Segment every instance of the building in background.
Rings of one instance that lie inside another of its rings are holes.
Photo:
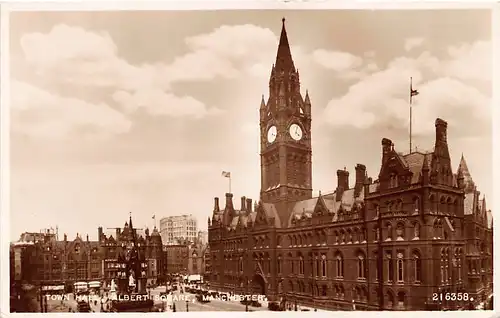
[[[96,281],[109,285],[111,279],[118,276],[120,260],[125,257],[126,248],[132,243],[132,232],[130,224],[126,222],[123,229],[117,228],[115,234],[108,237],[103,233],[102,227],[98,228],[99,241],[90,241],[87,234],[85,239],[78,234],[75,239],[69,241],[65,233],[62,241],[56,240],[57,235],[49,231],[38,233],[25,233],[21,234],[20,240],[11,244],[10,248],[11,276],[11,285],[26,283],[37,285],[57,286],[64,285],[67,290],[71,290],[74,283]],[[138,234],[137,240],[139,250],[147,261],[145,268],[145,274],[148,283],[154,284],[160,282],[166,272],[165,259],[162,250],[161,236],[155,226],[150,236],[148,228],[145,232],[145,236]]]
[[[188,250],[189,254],[188,265],[188,275],[199,275],[203,278],[205,271],[205,252],[208,244],[203,244],[200,242],[193,244],[189,245],[189,249]]]
[[[201,230],[199,231],[198,232],[198,238],[197,242],[203,245],[207,244],[208,242],[208,231],[205,231]]]
[[[89,241],[87,234],[86,239],[82,239],[78,233],[76,237],[73,241],[68,241],[65,233],[62,241],[57,241],[54,233],[48,231],[45,233],[23,233],[19,241],[11,244],[11,250],[13,250],[14,264],[14,274],[15,280],[20,280],[29,283],[39,285],[56,286],[65,285],[69,291],[75,282],[98,280],[102,277],[101,266],[102,255],[97,241]]]
[[[168,274],[178,274],[187,275],[188,271],[188,267],[189,261],[188,257],[189,253],[189,244],[177,244],[175,245],[171,244],[169,245],[164,245],[163,248],[166,253],[167,271]]]
[[[111,235],[107,237],[100,226],[98,230],[99,242],[102,249],[103,259],[102,267],[103,269],[103,279],[107,286],[110,284],[112,279],[116,279],[129,274],[122,272],[127,254],[135,242],[139,253],[139,259],[144,260],[143,265],[142,278],[145,278],[146,284],[151,285],[162,283],[164,281],[166,272],[166,265],[162,248],[162,240],[159,232],[155,226],[151,234],[147,228],[144,230],[133,228],[131,216],[129,222],[125,222],[124,227],[115,229],[115,236]]]
[[[182,215],[178,216],[173,216],[165,217],[160,220],[160,232],[162,239],[163,245],[174,245],[181,241],[195,242],[198,237],[198,231],[197,220],[191,215]]]
[[[301,96],[299,74],[294,65],[283,20],[276,61],[272,68],[267,102],[262,98],[260,109],[261,183],[260,199],[256,207],[252,209],[252,200],[242,197],[239,209],[233,204],[233,193],[226,193],[225,207],[219,208],[219,199],[215,198],[209,229],[210,271],[209,282],[212,288],[229,292],[263,294],[272,300],[333,310],[377,310],[427,310],[466,309],[476,306],[492,294],[493,264],[493,234],[491,213],[473,183],[463,157],[457,170],[453,172],[447,138],[447,122],[441,119],[435,121],[435,144],[431,152],[397,153],[394,143],[385,137],[381,142],[381,162],[377,180],[370,179],[363,163],[355,166],[354,184],[349,184],[349,173],[346,168],[337,171],[337,186],[334,192],[312,196],[311,104],[308,93]],[[470,295],[468,299],[450,298],[451,294]]]

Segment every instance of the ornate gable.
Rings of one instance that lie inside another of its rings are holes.
[[[266,228],[269,224],[269,220],[263,205],[260,201],[259,204],[257,206],[256,212],[256,216],[254,222],[254,227],[263,227],[264,225]]]

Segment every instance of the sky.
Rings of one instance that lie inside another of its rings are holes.
[[[15,12],[10,15],[11,169],[11,239],[18,239],[21,232],[57,227],[71,239],[78,233],[96,239],[98,225],[105,228],[123,226],[131,211],[135,226],[152,228],[163,216],[189,214],[196,216],[201,229],[206,229],[215,196],[221,197],[221,206],[225,204],[224,194],[228,191],[228,179],[221,177],[221,171],[231,171],[235,205],[238,209],[241,195],[258,200],[260,181],[258,111],[262,95],[268,97],[268,83],[284,16],[294,62],[300,73],[302,94],[308,90],[312,105],[313,193],[333,191],[337,184],[336,169],[348,168],[352,185],[356,163],[366,164],[369,176],[377,179],[381,160],[381,138],[393,139],[397,151],[407,153],[409,149],[409,79],[420,93],[413,101],[413,144],[420,151],[432,151],[435,134],[434,121],[438,116],[448,122],[448,142],[455,172],[463,152],[477,188],[489,198],[492,192],[491,101],[492,67],[491,20],[489,11],[483,10],[396,10],[246,11]]]

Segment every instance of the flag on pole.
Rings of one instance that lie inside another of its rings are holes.
[[[231,178],[231,174],[230,172],[222,171],[222,177],[229,178]]]
[[[415,96],[419,95],[419,94],[418,90],[414,89],[411,89],[411,93],[410,93],[412,97]]]

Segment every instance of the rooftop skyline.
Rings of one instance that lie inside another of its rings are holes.
[[[413,76],[413,85],[420,93],[413,101],[413,144],[421,151],[432,150],[434,142],[434,121],[438,116],[448,122],[448,139],[453,167],[456,172],[463,152],[473,179],[488,200],[492,192],[491,104],[491,13],[486,10],[353,11],[347,10],[310,11],[64,12],[18,12],[10,15],[11,99],[11,239],[18,239],[22,232],[58,226],[60,237],[66,232],[71,239],[78,233],[96,239],[98,226],[109,227],[122,226],[132,210],[135,226],[153,228],[153,214],[158,228],[160,218],[171,215],[191,214],[197,218],[199,228],[204,230],[213,206],[213,197],[220,197],[223,208],[228,184],[221,171],[231,171],[235,207],[239,208],[239,197],[246,196],[258,201],[260,177],[258,112],[262,94],[267,98],[269,74],[275,61],[282,21],[284,16],[295,67],[300,70],[302,95],[308,90],[312,105],[313,186],[315,195],[333,191],[337,183],[336,170],[346,167],[354,179],[354,165],[365,164],[369,176],[377,179],[380,166],[381,138],[390,138],[399,152],[408,153],[408,110],[409,78]]]

